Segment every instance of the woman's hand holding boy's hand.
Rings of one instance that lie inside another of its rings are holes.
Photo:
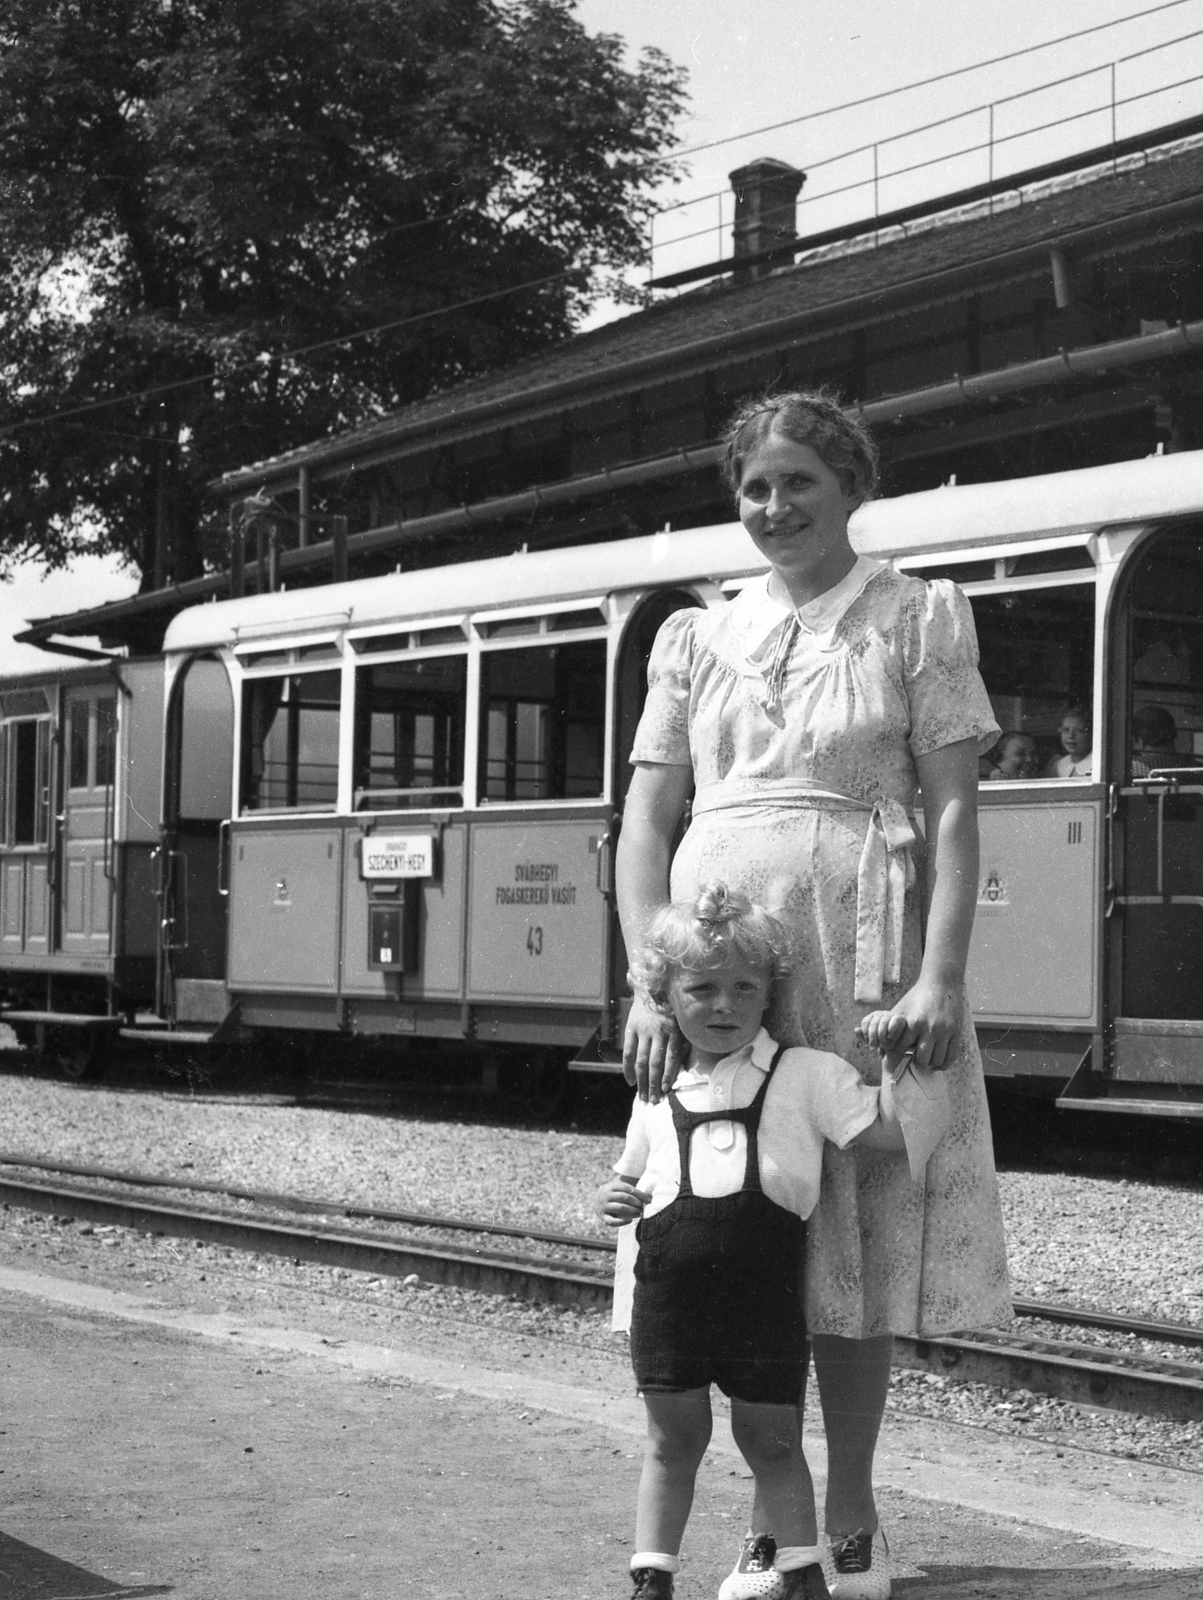
[[[951,1065],[962,1021],[961,988],[921,978],[890,1011],[879,1010],[868,1013],[858,1025],[857,1034],[881,1054],[914,1052],[916,1067],[944,1070]]]
[[[609,1225],[616,1227],[638,1220],[651,1196],[639,1190],[631,1179],[617,1175],[599,1188],[595,1202],[595,1209],[599,1217]]]

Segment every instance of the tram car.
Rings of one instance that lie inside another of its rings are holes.
[[[650,646],[662,620],[680,607],[721,605],[763,566],[741,527],[732,524],[425,569],[195,606],[172,620],[161,657],[69,666],[0,682],[5,804],[0,842],[0,972],[7,1020],[78,1076],[96,1072],[116,1035],[209,1047],[234,1038],[358,1038],[402,1056],[416,1041],[475,1041],[493,1061],[507,1047],[579,1070],[613,1070],[626,1007],[625,956],[614,907],[613,861]],[[939,489],[866,504],[851,524],[856,547],[914,574],[953,577],[972,599],[986,684],[1008,743],[982,771],[981,872],[969,981],[987,1073],[1078,1108],[1203,1117],[1203,451],[1023,479]],[[1074,775],[1056,776],[1066,706],[1086,705],[1090,750]]]

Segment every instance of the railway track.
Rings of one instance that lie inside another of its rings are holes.
[[[184,1180],[81,1164],[51,1162],[15,1153],[0,1153],[0,1200],[33,1211],[385,1276],[402,1277],[415,1273],[426,1281],[555,1304],[602,1309],[611,1301],[613,1241],[422,1213],[357,1206],[195,1179]],[[1021,1332],[989,1330],[954,1337],[896,1338],[896,1364],[960,1380],[1028,1390],[1068,1401],[1185,1421],[1203,1421],[1203,1361],[1175,1361],[1125,1348]],[[1203,1329],[1017,1298],[1013,1305],[1018,1318],[1192,1350],[1203,1356]],[[236,1209],[147,1198],[145,1190],[203,1194],[235,1203]]]

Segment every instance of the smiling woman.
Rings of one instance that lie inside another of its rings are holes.
[[[725,466],[745,530],[772,567],[725,606],[676,613],[661,627],[649,666],[649,694],[631,755],[634,765],[617,860],[617,887],[627,947],[634,950],[663,902],[690,900],[707,881],[722,880],[781,920],[795,941],[797,965],[772,998],[765,1026],[778,1041],[835,1053],[875,1086],[885,1049],[913,1050],[917,1064],[947,1070],[954,1126],[929,1161],[924,1184],[912,1184],[906,1162],[866,1160],[828,1143],[824,1151],[821,1197],[805,1238],[804,1292],[829,1449],[826,1524],[837,1575],[836,1600],[883,1600],[889,1592],[888,1556],[878,1528],[870,1474],[895,1334],[928,1334],[1009,1320],[1009,1293],[983,1076],[963,985],[977,886],[977,758],[997,739],[997,727],[978,670],[972,612],[955,584],[911,578],[852,551],[847,518],[875,486],[873,442],[829,394],[774,396],[739,413],[730,426]],[[669,1018],[636,1000],[628,1023],[626,1061],[652,1102],[675,1076],[683,1045]],[[722,1600],[783,1593],[737,1571],[722,1588]],[[692,821],[674,857],[672,839],[692,788]],[[922,790],[927,848],[920,845],[913,811]],[[758,1503],[754,1533],[774,1533]]]
[[[872,493],[877,481],[876,451],[869,435],[849,426],[836,402],[824,394],[784,395],[755,403],[738,413],[730,423],[724,473],[737,501],[741,522],[766,559],[799,607],[833,588],[856,565],[847,530],[849,517]]]

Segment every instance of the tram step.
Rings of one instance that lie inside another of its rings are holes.
[[[1161,1099],[1139,1099],[1132,1097],[1104,1097],[1059,1097],[1056,1102],[1056,1107],[1063,1110],[1118,1113],[1179,1119],[1203,1120],[1203,1102]]]
[[[156,1045],[168,1044],[192,1047],[211,1044],[217,1029],[206,1030],[168,1029],[160,1027],[143,1028],[137,1027],[122,1027],[119,1031],[119,1038],[134,1041],[153,1041]]]
[[[16,1022],[34,1024],[43,1024],[60,1027],[119,1029],[121,1021],[120,1017],[112,1017],[29,1009],[6,1009],[0,1012],[0,1021],[9,1023]]]

